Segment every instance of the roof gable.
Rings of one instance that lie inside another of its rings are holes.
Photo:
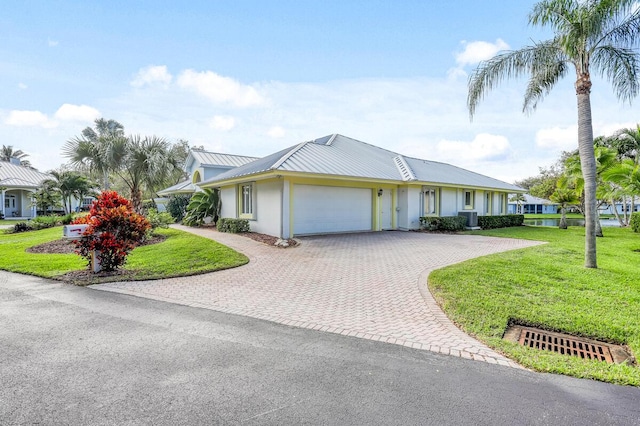
[[[13,164],[9,162],[0,162],[0,186],[10,186],[31,187],[36,188],[45,180],[50,178],[49,174],[42,173],[34,169],[27,167]]]

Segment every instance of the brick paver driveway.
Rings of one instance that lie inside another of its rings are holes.
[[[279,249],[236,235],[219,233],[213,230],[178,227],[183,230],[214,239],[247,255],[251,259],[249,264],[238,268],[196,276],[150,281],[126,282],[93,285],[94,289],[117,292],[262,319],[283,324],[375,340],[510,366],[517,365],[459,330],[449,321],[436,304],[426,286],[428,273],[434,269],[484,255],[531,246],[539,243],[530,241],[465,235],[448,235],[406,232],[384,232],[308,237],[302,238],[300,247]]]

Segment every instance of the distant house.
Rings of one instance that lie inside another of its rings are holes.
[[[509,214],[555,214],[558,212],[559,204],[548,200],[532,196],[528,194],[524,194],[524,201],[517,202],[515,201],[509,201],[508,208]]]
[[[224,172],[198,183],[202,188],[220,188],[222,204],[221,217],[250,219],[251,230],[283,238],[302,235],[348,232],[419,229],[421,216],[456,216],[460,213],[471,216],[507,214],[508,193],[523,193],[523,188],[448,164],[409,157],[344,136],[335,134],[299,144]]]
[[[184,170],[189,177],[188,179],[168,188],[158,191],[158,195],[164,197],[177,194],[192,194],[199,189],[198,184],[203,181],[214,177],[233,168],[249,163],[257,159],[256,157],[252,157],[218,153],[195,149],[191,149],[185,162]]]
[[[615,209],[619,215],[622,215],[626,212],[628,214],[632,213],[632,207],[629,199],[626,203],[618,202],[615,203]],[[607,214],[614,215],[614,205],[606,203],[599,207],[599,214]],[[633,208],[633,212],[640,212],[640,198],[635,198]]]
[[[32,202],[32,195],[40,186],[43,181],[50,178],[50,176],[28,167],[22,166],[13,162],[7,162],[1,161],[0,166],[0,212],[4,218],[32,218],[36,216],[36,209]]]

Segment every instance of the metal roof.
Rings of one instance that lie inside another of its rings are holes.
[[[534,204],[555,205],[559,205],[559,204],[546,199],[544,199],[530,195],[531,194],[523,194],[525,199],[525,200],[520,202],[520,204]],[[518,204],[518,202],[509,200],[509,204]]]
[[[201,183],[200,185],[218,182],[277,170],[303,173],[345,176],[383,180],[407,181],[429,183],[433,183],[490,188],[521,192],[523,188],[448,164],[401,156],[400,154],[338,134],[334,134],[293,146],[263,158],[230,170]]]
[[[0,186],[13,187],[24,187],[37,188],[45,180],[51,178],[51,176],[28,167],[17,165],[7,162],[2,161],[0,164]]]
[[[195,149],[190,149],[190,155],[194,160],[199,162],[203,166],[239,167],[240,166],[256,160],[256,157],[252,157],[218,153]]]
[[[185,180],[177,184],[165,189],[161,190],[157,194],[162,196],[167,195],[178,193],[194,193],[197,189],[196,185],[189,180]]]

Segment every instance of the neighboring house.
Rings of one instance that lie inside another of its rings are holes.
[[[22,166],[13,162],[2,162],[0,164],[0,212],[7,219],[14,217],[23,218],[32,218],[36,216],[36,210],[32,203],[32,195],[40,186],[43,181],[50,178],[50,176],[28,167]]]
[[[164,197],[175,194],[192,194],[199,189],[198,183],[216,176],[231,169],[249,163],[258,159],[254,157],[251,157],[217,153],[196,149],[191,149],[185,162],[184,170],[190,178],[170,187],[159,191],[158,195]]]
[[[558,212],[559,204],[548,200],[532,196],[528,194],[524,194],[525,200],[519,202],[513,201],[509,201],[508,208],[508,214],[555,214]]]
[[[251,231],[287,238],[301,235],[346,232],[419,229],[421,216],[456,216],[462,212],[480,215],[502,215],[507,213],[507,194],[524,192],[523,188],[447,164],[408,157],[337,134],[302,143],[236,168],[199,183],[202,188],[220,188],[222,203],[221,217],[246,218],[251,220]]]
[[[626,207],[622,202],[616,202],[615,207],[619,215],[623,215],[626,209],[627,214],[632,213],[631,208],[631,203],[629,199],[626,203]],[[611,204],[606,203],[599,207],[599,214],[607,214],[614,215],[614,210]],[[640,212],[640,198],[635,198],[634,202],[633,211],[636,212]]]

